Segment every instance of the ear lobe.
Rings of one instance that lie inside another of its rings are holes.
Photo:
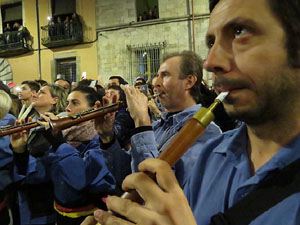
[[[58,100],[59,102],[59,98],[58,97],[54,97],[54,99],[53,97],[51,102],[53,105],[57,104]]]
[[[197,77],[194,75],[187,75],[189,76],[185,78],[186,80],[186,86],[187,90],[193,87],[197,81]]]

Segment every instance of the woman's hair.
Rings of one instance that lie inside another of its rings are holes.
[[[55,105],[53,109],[51,110],[54,114],[58,114],[65,111],[66,105],[67,107],[67,99],[68,93],[61,87],[57,85],[53,84],[47,84],[43,86],[48,86],[52,97],[58,97],[58,101]]]
[[[71,91],[71,93],[76,91],[80,92],[84,94],[89,106],[90,107],[94,106],[96,101],[98,101],[102,102],[102,96],[99,95],[93,88],[86,86],[79,86],[77,87]]]
[[[9,111],[11,107],[12,101],[10,97],[5,91],[1,90],[0,91],[0,119],[1,121],[4,117]]]

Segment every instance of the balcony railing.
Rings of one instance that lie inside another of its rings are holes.
[[[82,25],[79,23],[72,23],[68,24],[62,23],[55,23],[57,24],[48,25],[41,27],[42,29],[42,44],[47,47],[50,48],[59,47],[78,44],[83,42],[83,36]]]
[[[8,31],[3,34],[0,34],[0,57],[4,58],[14,56],[25,54],[31,50],[32,40],[32,39],[28,30],[24,27],[25,28],[19,31]]]

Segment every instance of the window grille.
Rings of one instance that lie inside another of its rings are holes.
[[[147,80],[151,80],[153,76],[157,74],[158,68],[159,70],[161,60],[166,46],[166,42],[161,42],[163,43],[157,43],[146,45],[128,45],[127,47],[129,55],[128,57],[129,59],[129,77],[130,83],[134,83],[136,77],[143,77],[147,82]]]
[[[76,57],[74,57],[70,58],[58,59],[56,61],[56,74],[61,74],[61,78],[68,80],[71,82],[76,82]]]

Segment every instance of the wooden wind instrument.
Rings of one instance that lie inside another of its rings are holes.
[[[81,123],[104,115],[107,113],[114,112],[120,109],[120,108],[124,108],[127,107],[125,103],[119,102],[110,105],[95,109],[93,109],[81,112],[69,117],[60,118],[56,120],[49,120],[50,125],[54,132],[56,132],[70,127]],[[22,124],[15,126],[9,126],[0,128],[0,137],[23,131],[24,130],[28,130],[35,127],[40,126],[37,122],[31,122],[23,124]]]
[[[229,93],[227,92],[222,92],[208,108],[202,107],[200,109],[193,117],[189,119],[175,136],[163,151],[159,154],[158,158],[165,161],[172,167],[200,136],[204,133],[205,129],[210,123],[214,118],[213,110],[226,98]],[[142,204],[144,201],[138,194],[135,190],[130,190],[132,191],[124,192],[121,198],[129,199],[135,202]],[[153,174],[150,174],[150,177],[154,178]]]

